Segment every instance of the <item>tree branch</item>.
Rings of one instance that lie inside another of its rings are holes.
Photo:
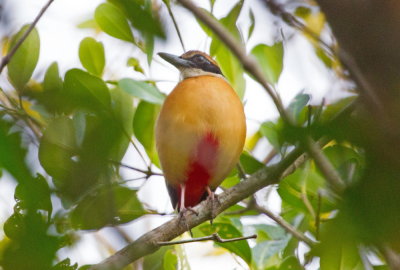
[[[170,245],[181,244],[197,242],[212,240],[219,243],[225,243],[250,239],[256,239],[257,235],[256,234],[244,237],[240,237],[234,238],[224,239],[220,237],[217,233],[213,233],[213,234],[208,236],[196,238],[187,239],[183,240],[167,242],[158,242],[157,244],[160,246],[166,246]]]
[[[193,209],[199,214],[197,215],[187,210],[184,217],[185,222],[178,216],[149,232],[144,235],[135,241],[97,265],[93,265],[89,270],[105,270],[120,269],[140,258],[155,251],[160,248],[159,242],[163,242],[170,241],[185,232],[188,228],[192,228],[210,219],[212,214],[211,208],[209,206],[207,201],[204,201]],[[214,206],[213,212],[218,214],[240,201],[253,194],[257,191],[266,186],[278,183],[282,176],[302,154],[302,150],[295,148],[287,157],[277,164],[263,169],[250,176],[247,180],[242,182],[219,195],[219,204]]]
[[[1,74],[4,68],[10,61],[13,56],[34,28],[42,16],[48,8],[54,1],[55,0],[49,0],[42,8],[30,26],[20,39],[19,39],[15,45],[6,56],[4,56],[0,64],[0,74]]]
[[[310,239],[300,232],[290,224],[287,222],[281,217],[277,215],[274,215],[272,212],[256,203],[255,202],[253,206],[255,210],[256,210],[263,214],[264,214],[273,220],[285,230],[299,240],[305,243],[310,247],[314,246],[316,243],[312,240]]]

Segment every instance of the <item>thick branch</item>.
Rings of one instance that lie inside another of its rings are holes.
[[[207,201],[204,201],[193,209],[199,213],[197,215],[188,211],[185,217],[185,225],[178,216],[162,225],[147,233],[135,241],[97,265],[92,266],[89,270],[105,270],[120,269],[140,258],[155,251],[161,247],[156,243],[170,241],[185,232],[188,228],[192,228],[210,219],[211,217],[211,208],[207,205]],[[300,157],[303,152],[299,149],[295,149],[284,159],[276,165],[262,169],[249,177],[246,181],[241,182],[220,195],[219,196],[219,204],[214,206],[214,212],[218,214],[233,205],[251,195],[262,188],[266,186],[278,183],[281,178],[283,173],[287,171],[295,162]]]
[[[46,4],[40,11],[37,16],[31,24],[30,26],[20,39],[19,39],[15,45],[6,56],[4,56],[0,64],[0,75],[1,73],[4,68],[10,61],[13,56],[22,44],[26,39],[30,33],[34,28],[42,16],[54,0],[49,0]]]

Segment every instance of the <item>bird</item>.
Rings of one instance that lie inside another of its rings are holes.
[[[216,199],[214,193],[217,188],[236,165],[243,150],[246,134],[246,123],[243,104],[234,90],[223,75],[220,68],[215,60],[205,53],[197,50],[190,50],[180,56],[159,52],[159,56],[177,68],[180,72],[180,81],[166,98],[162,106],[156,123],[155,132],[156,147],[169,194],[173,208],[179,212],[185,209],[190,209],[207,198]]]

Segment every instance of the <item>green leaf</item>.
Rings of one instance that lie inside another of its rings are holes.
[[[165,38],[164,31],[161,22],[157,13],[156,9],[151,1],[129,0],[108,0],[112,3],[119,7],[125,14],[131,23],[133,27],[140,31],[144,35],[159,36],[157,37]]]
[[[82,64],[85,69],[94,75],[101,76],[103,72],[105,64],[105,57],[103,44],[90,37],[87,37],[81,41],[79,49],[79,57]]]
[[[99,229],[105,226],[109,225],[124,224],[141,216],[146,213],[137,197],[136,190],[132,190],[126,187],[116,185],[112,186],[107,185],[85,197],[70,214],[71,223],[74,228],[84,230]]]
[[[294,13],[295,15],[304,19],[305,18],[309,16],[312,12],[310,8],[305,6],[301,6],[297,7]]]
[[[280,183],[278,188],[278,192],[283,202],[287,204],[296,209],[309,214],[309,211],[306,206],[302,198],[302,193],[304,193],[314,209],[318,209],[318,191],[326,187],[325,179],[311,166],[309,165],[304,168],[299,168],[292,174],[283,179]],[[334,204],[329,197],[323,196],[321,199],[321,212],[328,212],[334,210]]]
[[[328,123],[333,119],[335,118],[350,106],[352,105],[357,97],[355,96],[351,96],[340,100],[335,103],[328,105],[321,115],[321,119],[320,119],[322,123]]]
[[[104,32],[116,38],[126,41],[130,42],[135,43],[135,41],[130,27],[126,18],[124,14],[120,9],[113,5],[109,3],[103,3],[96,8],[95,13],[95,19],[97,23]]]
[[[61,242],[59,238],[52,233],[49,232],[49,224],[45,221],[40,213],[31,211],[27,211],[26,213],[19,213],[15,212],[6,222],[4,225],[4,230],[10,241],[4,246],[2,246],[1,255],[1,265],[3,270],[36,269],[51,269],[52,262],[54,261],[56,253],[60,247]]]
[[[289,239],[289,237],[282,238],[284,239],[266,241],[259,243],[252,249],[253,259],[253,265],[252,269],[258,269],[262,270],[266,268],[267,265],[268,267],[269,260],[271,257],[280,252],[285,248],[288,243]]]
[[[78,24],[77,27],[80,29],[95,29],[95,30],[99,29],[99,25],[96,23],[95,19],[89,19],[87,20],[86,20]]]
[[[361,155],[357,153],[354,149],[341,145],[336,144],[325,148],[323,150],[324,155],[326,156],[334,167],[339,173],[342,179],[346,180],[347,183],[354,183],[354,181],[361,177],[365,163]]]
[[[241,232],[232,224],[219,222],[213,222],[213,226],[206,224],[204,224],[199,227],[199,230],[205,237],[214,233],[218,233],[220,237],[226,239],[239,237],[243,236]],[[245,240],[239,241],[224,243],[215,243],[215,244],[228,250],[234,253],[243,259],[246,263],[250,265],[252,260],[252,256],[250,248],[248,242]]]
[[[127,60],[127,66],[133,67],[134,70],[143,74],[144,74],[144,71],[140,64],[139,60],[137,58],[131,57]]]
[[[251,22],[248,32],[248,38],[249,40],[252,35],[255,27],[255,19],[254,14],[251,8],[249,12],[250,24]]]
[[[63,86],[63,82],[60,76],[59,75],[59,70],[57,62],[53,62],[46,71],[43,83],[43,87],[44,91],[57,91],[61,90]]]
[[[292,114],[293,119],[294,119],[299,123],[301,123],[300,115],[304,107],[307,105],[311,98],[311,95],[302,93],[300,93],[295,96],[295,97],[291,102],[288,107],[288,111]]]
[[[148,102],[156,104],[162,104],[165,98],[165,95],[160,92],[156,87],[150,84],[144,82],[138,81],[136,81],[132,79],[124,78],[126,79],[122,79],[118,82],[118,86],[125,91],[133,96],[141,99]]]
[[[68,97],[72,107],[88,108],[94,110],[100,110],[109,109],[111,103],[109,90],[103,80],[86,72],[82,70],[76,69],[71,69],[66,73],[64,81],[64,87],[65,93]]]
[[[277,42],[273,46],[269,46],[264,44],[260,44],[256,46],[251,50],[251,55],[255,56],[263,71],[264,75],[269,82],[273,84],[278,82],[281,73],[283,68],[283,61],[284,51],[282,42]]]
[[[51,192],[48,184],[46,180],[42,175],[38,174],[36,178],[32,179],[32,183],[28,185],[19,184],[16,188],[14,196],[16,200],[22,202],[22,204],[29,203],[31,205],[22,205],[21,208],[32,209],[39,209],[47,211],[49,217],[51,216],[52,208],[51,196]],[[25,199],[29,198],[30,202]]]
[[[282,263],[278,269],[279,270],[288,270],[286,269],[295,270],[304,270],[304,268],[299,261],[297,257],[293,256],[291,256],[286,258],[285,258]]]
[[[48,112],[53,113],[62,113],[66,108],[65,103],[65,98],[63,95],[63,82],[59,74],[58,64],[55,62],[53,62],[46,71],[43,83],[42,82],[43,87],[43,91],[38,93],[34,96],[40,105],[44,106]]]
[[[133,99],[129,94],[117,87],[111,90],[112,105],[112,109],[113,115],[121,130],[119,138],[114,139],[114,144],[110,154],[110,159],[117,161],[121,160],[125,154],[129,145],[132,134],[132,125],[134,113]]]
[[[285,239],[287,235],[285,231],[282,227],[275,226],[273,225],[261,224],[257,224],[252,226],[257,230],[257,233],[263,232],[264,233],[268,236],[266,240],[278,240]]]
[[[26,150],[22,147],[21,142],[20,133],[11,133],[10,131],[11,125],[0,118],[0,166],[7,170],[19,183],[24,183],[32,178],[30,170],[25,162]]]
[[[222,72],[238,95],[242,100],[245,92],[246,83],[244,77],[244,70],[240,62],[231,52],[219,39],[217,36],[207,30],[206,31],[211,35],[212,41],[210,45],[210,55],[214,57],[218,63],[220,67]],[[236,22],[241,11],[243,5],[243,1],[239,1],[232,9],[227,16],[221,19],[220,22],[226,29],[229,32],[236,37],[238,44],[243,45],[243,41],[241,37],[240,33],[237,27]]]
[[[174,256],[173,251],[174,250],[172,246],[164,246],[159,249],[155,252],[144,257],[143,264],[143,269],[148,270],[164,270],[165,265],[166,263],[168,268],[171,265],[168,263],[173,262],[173,260],[172,256]],[[171,254],[167,256],[167,252]],[[165,259],[169,260],[167,261],[169,262],[165,262]]]
[[[143,146],[152,162],[158,165],[158,157],[155,148],[155,144],[154,131],[155,123],[161,106],[156,105],[143,101],[141,101],[138,106],[135,113],[133,121],[133,129],[135,136]]]
[[[39,58],[40,46],[40,40],[38,32],[35,27],[19,48],[11,59],[8,65],[8,74],[10,81],[17,90],[22,90],[26,84],[30,79],[37,64]],[[10,50],[14,47],[31,25],[24,25],[21,29],[17,34],[13,36],[10,45]]]
[[[252,174],[264,167],[264,164],[260,162],[252,156],[249,154],[245,152],[243,152],[240,157],[240,163],[247,174]]]
[[[78,268],[78,264],[76,263],[72,265],[69,258],[68,258],[58,263],[50,269],[53,270],[76,270]]]
[[[352,236],[350,232],[353,227],[349,226],[348,221],[335,219],[324,224],[321,228],[321,244],[315,247],[315,251],[320,257],[320,270],[362,270],[364,269],[359,249],[359,242]]]
[[[168,249],[165,253],[164,256],[163,265],[163,269],[166,270],[173,270],[177,269],[178,261],[177,255],[174,253],[172,249]]]
[[[67,117],[62,117],[58,118],[55,118],[47,127],[41,139],[39,147],[39,161],[48,174],[56,178],[63,178],[68,175],[74,165],[72,158],[77,152],[77,145],[73,121]]]
[[[275,150],[280,151],[281,146],[282,148],[282,143],[281,132],[279,128],[276,124],[271,121],[267,121],[269,122],[264,122],[260,127],[260,132],[262,136],[266,137],[271,144],[275,149]]]

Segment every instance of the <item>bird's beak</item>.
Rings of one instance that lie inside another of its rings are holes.
[[[192,67],[192,63],[189,60],[183,59],[178,56],[166,53],[161,52],[157,54],[165,60],[173,65],[177,68],[185,68]]]

